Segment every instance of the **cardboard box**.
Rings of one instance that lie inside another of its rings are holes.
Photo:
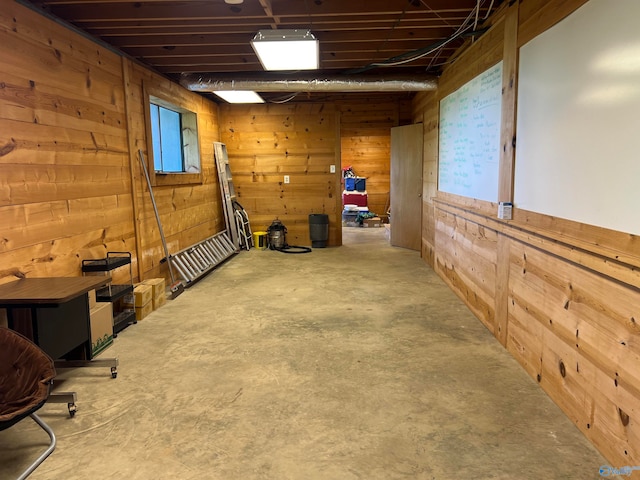
[[[123,303],[125,307],[143,307],[147,304],[151,302],[153,297],[153,287],[150,285],[146,285],[142,283],[135,286],[132,294],[127,294],[124,298]]]
[[[140,283],[152,286],[153,290],[152,295],[153,298],[158,297],[161,295],[166,295],[165,290],[165,278],[150,278]]]
[[[96,293],[95,289],[88,291],[89,308],[90,310],[96,307]]]
[[[151,301],[141,307],[135,307],[136,321],[140,321],[153,312],[153,302]]]
[[[155,310],[159,308],[166,303],[167,299],[166,295],[163,291],[163,293],[157,297],[154,297],[152,301],[153,310]]]
[[[113,319],[112,304],[109,302],[97,302],[95,307],[90,310],[90,326],[92,357],[98,355],[113,343]]]
[[[378,217],[371,217],[373,218],[368,218],[363,220],[362,225],[362,227],[369,228],[380,227],[382,226],[382,222],[380,218]]]

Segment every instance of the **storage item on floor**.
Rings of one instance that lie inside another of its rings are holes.
[[[354,191],[353,192],[349,192],[345,190],[342,195],[343,205],[350,204],[354,204],[360,207],[364,207],[368,205],[367,196],[367,191],[362,192],[358,192]]]
[[[348,191],[354,191],[355,189],[355,177],[350,177],[352,178],[345,178],[345,190]]]
[[[254,247],[259,250],[263,250],[267,249],[267,232],[263,231],[258,231],[253,233],[254,239]]]
[[[142,284],[152,286],[152,297],[157,297],[163,295],[167,296],[165,290],[166,286],[166,282],[164,278],[161,277],[157,278],[153,278],[147,279],[141,282]]]
[[[106,287],[96,290],[96,298],[97,302],[111,302],[113,309],[113,334],[115,335],[132,323],[135,323],[135,312],[130,308],[123,307],[120,300],[128,294],[133,293],[133,277],[131,263],[131,253],[127,252],[107,252],[107,257],[100,259],[83,260],[81,268],[84,276],[86,273],[107,275],[111,272],[122,267],[128,267],[128,282],[119,284],[114,284],[110,281]]]
[[[154,297],[152,301],[153,310],[156,310],[162,306],[166,303],[167,299],[166,295],[160,295],[162,296]]]
[[[157,309],[166,303],[166,282],[164,278],[150,278],[152,279],[147,279],[142,282],[140,282],[144,284],[152,287],[152,300],[153,310]]]
[[[96,297],[96,290],[94,289],[87,292],[89,304],[89,309],[91,309],[95,307],[97,302]]]
[[[123,301],[125,306],[132,308],[133,307],[141,307],[152,301],[153,295],[153,286],[140,283],[134,287],[133,292],[125,296]]]
[[[239,202],[233,200],[233,204],[237,230],[239,237],[239,246],[249,251],[253,244],[253,239],[249,219],[247,213]]]
[[[184,280],[186,287],[189,287],[202,278],[208,273],[231,256],[236,254],[239,250],[234,245],[225,230],[197,244],[171,255],[172,262],[176,269]]]
[[[92,353],[92,358],[101,353],[108,347],[113,344],[113,321],[112,304],[109,302],[97,302],[94,307],[90,309],[90,333]]]
[[[373,228],[380,227],[383,225],[381,219],[378,217],[373,217],[369,218],[366,218],[362,220],[362,227],[367,228]]]
[[[357,222],[358,216],[358,212],[356,211],[343,211],[342,216],[342,222],[343,226],[350,227],[354,227],[359,226]]]
[[[141,283],[135,286],[133,293],[128,295],[124,298],[124,302],[127,307],[135,309],[135,315],[136,321],[140,321],[153,311],[153,289],[152,285],[148,285]]]
[[[366,178],[362,177],[356,177],[354,180],[354,190],[361,192],[365,192],[366,190]]]
[[[139,307],[135,307],[135,310],[136,320],[139,321],[145,318],[151,313],[153,312],[153,303],[150,299],[150,301],[144,305]]]
[[[327,214],[309,214],[309,227],[311,244],[312,248],[326,248],[329,235],[329,218]]]

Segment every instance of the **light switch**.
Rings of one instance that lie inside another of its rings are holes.
[[[332,164],[331,166],[330,164],[330,173],[335,173],[336,171],[336,166]]]
[[[290,183],[290,179],[289,175],[284,175],[284,182],[285,184],[289,184]]]

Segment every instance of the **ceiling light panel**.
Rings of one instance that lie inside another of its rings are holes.
[[[214,91],[213,93],[229,103],[265,103],[264,99],[254,91]]]
[[[265,70],[275,71],[315,70],[319,68],[319,42],[309,30],[261,30],[255,36],[251,44]]]

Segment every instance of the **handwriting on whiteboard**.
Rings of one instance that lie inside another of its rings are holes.
[[[440,101],[439,160],[438,189],[446,192],[494,202],[498,200],[498,185],[500,146],[501,116],[502,62],[500,62]]]

